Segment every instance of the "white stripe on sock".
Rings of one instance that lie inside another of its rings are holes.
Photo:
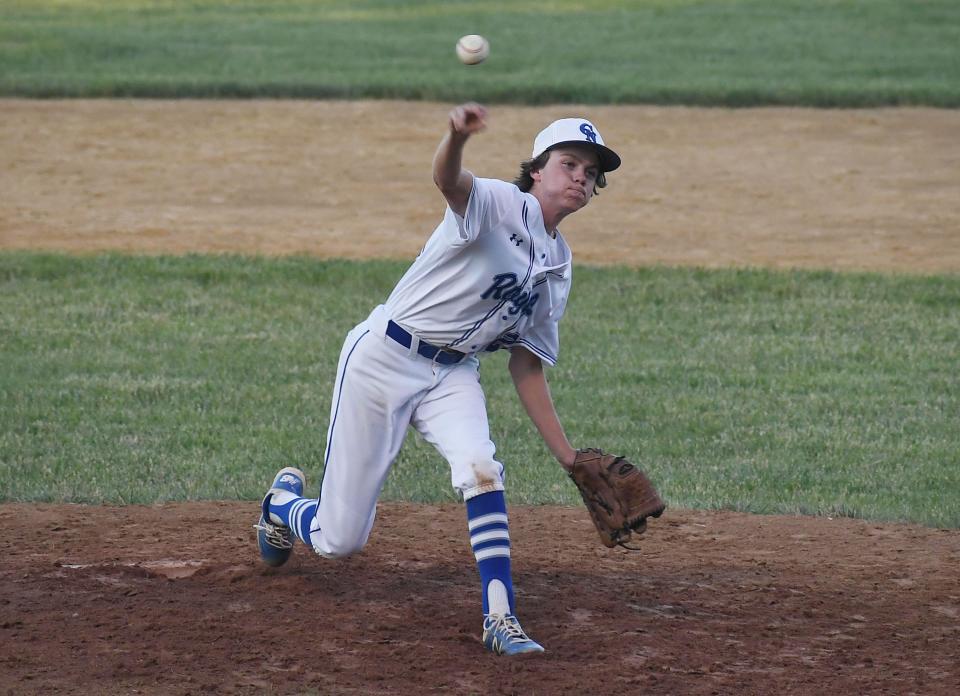
[[[497,546],[475,552],[476,561],[481,561],[495,557],[510,557],[510,548],[508,547]]]
[[[501,539],[509,541],[510,538],[508,530],[494,530],[478,534],[471,536],[471,545],[474,546],[484,542],[496,539]]]
[[[298,531],[299,527],[298,509],[302,507],[302,500],[298,500],[291,505],[288,515],[289,526],[295,536],[299,537]]]
[[[303,515],[312,504],[315,505],[316,501],[308,499],[302,499],[302,500],[295,502],[291,508],[290,515],[291,528],[295,535],[300,539],[300,532],[302,517]]]
[[[319,501],[317,499],[313,499],[310,504],[304,507],[304,512],[310,511],[315,517]],[[304,543],[309,543],[309,539],[303,539]]]
[[[469,520],[468,525],[469,530],[472,531],[476,528],[490,524],[497,523],[507,524],[508,520],[506,513],[492,513]]]

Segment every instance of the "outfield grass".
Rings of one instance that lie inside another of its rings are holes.
[[[954,0],[654,0],[639,2],[604,0],[418,1],[362,0],[192,0],[3,0],[0,30],[0,94],[20,96],[394,98],[526,103],[570,102],[728,105],[789,104],[820,106],[923,105],[960,107],[960,4]],[[488,35],[494,51],[485,65],[467,68],[457,63],[452,50],[457,37],[468,32]]]
[[[580,269],[562,332],[561,363],[549,373],[557,407],[575,444],[599,444],[633,456],[647,468],[672,506],[854,516],[960,528],[960,370],[960,275],[923,277],[752,270]],[[74,256],[7,252],[0,262],[0,500],[135,503],[185,499],[258,498],[275,469],[291,464],[303,467],[315,484],[319,477],[336,359],[344,333],[387,293],[406,267],[404,263],[323,261],[304,258]],[[494,437],[507,468],[511,502],[576,504],[576,493],[548,454],[517,403],[501,353],[484,358],[483,371]],[[446,466],[428,445],[411,435],[388,482],[385,498],[430,501],[454,500]]]

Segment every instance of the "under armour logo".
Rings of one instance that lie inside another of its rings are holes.
[[[598,135],[590,123],[583,123],[579,129],[586,137],[592,144],[597,142]]]
[[[521,238],[515,233],[514,232],[508,240],[514,242],[516,246],[520,246],[523,242],[522,238]]]

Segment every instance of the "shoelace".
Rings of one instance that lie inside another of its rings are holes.
[[[275,525],[265,521],[261,523],[255,524],[253,528],[264,532],[264,536],[267,543],[272,546],[279,549],[291,549],[293,546],[292,536],[288,528]]]
[[[504,631],[508,637],[521,642],[532,642],[532,640],[526,635],[515,616],[509,615],[497,617],[491,629],[492,631],[500,630]]]

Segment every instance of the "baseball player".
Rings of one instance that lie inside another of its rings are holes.
[[[517,618],[511,574],[509,531],[502,464],[496,460],[479,375],[478,354],[503,348],[510,350],[509,370],[523,406],[555,458],[569,470],[576,456],[554,409],[542,364],[555,365],[559,349],[558,328],[571,286],[571,251],[557,229],[562,219],[586,206],[620,161],[591,122],[578,117],[555,121],[536,136],[532,154],[513,183],[477,177],[461,165],[465,143],[486,127],[487,111],[482,105],[470,102],[454,108],[433,160],[433,180],[448,203],[443,219],[389,297],[347,335],[339,360],[333,395],[319,500],[304,497],[305,476],[291,466],[279,471],[264,499],[257,527],[260,553],[267,564],[280,566],[289,558],[295,536],[325,558],[339,558],[357,552],[366,544],[373,525],[378,496],[410,424],[449,462],[452,484],[465,502],[470,541],[481,579],[483,615],[482,638],[485,647],[498,654],[542,653],[543,647],[526,635]]]

